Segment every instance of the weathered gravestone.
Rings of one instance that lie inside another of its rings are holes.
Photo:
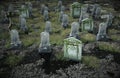
[[[8,23],[9,19],[8,20],[7,13],[3,10],[1,10],[1,12],[0,19],[1,17],[0,22],[3,23]]]
[[[29,14],[29,17],[33,16],[32,15],[32,4],[33,3],[29,2],[28,1],[27,6]]]
[[[112,26],[114,15],[113,17],[112,13],[109,13],[107,16],[107,21],[106,19],[107,27],[108,27]]]
[[[71,6],[71,13],[73,18],[79,18],[79,17],[81,13],[81,4],[77,2],[74,2]]]
[[[71,60],[80,61],[82,56],[82,42],[79,40],[73,37],[71,37],[64,40],[64,58],[66,58]]]
[[[63,12],[65,11],[65,6],[62,5],[60,11],[64,11]]]
[[[49,33],[51,33],[52,29],[51,28],[51,22],[50,21],[46,21],[45,31]]]
[[[27,33],[28,29],[27,25],[26,24],[26,20],[23,15],[21,15],[19,16],[20,28],[21,30]]]
[[[41,33],[41,42],[39,46],[39,50],[38,48],[39,53],[50,53],[51,51],[49,39],[49,33],[45,31]]]
[[[67,28],[69,20],[68,15],[67,14],[63,14],[62,23],[63,28]]]
[[[78,38],[79,34],[79,23],[78,22],[74,22],[71,24],[71,28],[70,37],[73,37]]]
[[[14,29],[10,31],[11,41],[11,47],[13,48],[17,48],[21,46],[21,40],[20,42],[18,31],[15,29]]]
[[[29,13],[28,9],[25,5],[21,5],[20,14],[21,15],[22,15],[26,18],[28,18],[29,17]]]
[[[8,11],[9,15],[13,15],[14,11],[14,7],[13,4],[9,4],[8,9]]]
[[[43,16],[45,5],[44,4],[41,5],[41,10],[40,12]]]
[[[99,29],[96,40],[98,41],[101,40],[106,40],[107,38],[106,30],[107,26],[106,23],[100,23],[99,25]]]
[[[93,25],[94,27],[93,22],[94,21],[90,18],[86,18],[82,20],[81,29],[83,31],[93,31]]]
[[[62,6],[62,1],[60,0],[58,2],[58,11],[60,11]]]
[[[44,15],[44,21],[48,21],[49,19],[48,10],[44,10],[43,17]]]
[[[64,12],[62,10],[59,14],[59,22],[62,22]]]
[[[81,11],[81,14],[79,20],[80,25],[82,21],[82,20],[86,18],[89,18],[89,14],[83,11]]]

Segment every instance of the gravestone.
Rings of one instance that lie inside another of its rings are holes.
[[[93,20],[90,18],[86,18],[82,20],[81,29],[83,31],[93,31]]]
[[[95,13],[94,17],[96,18],[94,19],[99,19],[101,15],[101,8],[99,7],[97,7]]]
[[[0,22],[3,23],[8,23],[9,21],[8,16],[7,18],[7,13],[3,10],[1,10],[1,12],[0,19],[1,17]]]
[[[89,14],[83,11],[81,11],[81,14],[79,20],[80,25],[81,24],[83,19],[88,18],[89,18]]]
[[[48,21],[49,20],[48,11],[49,10],[44,10],[44,15],[43,13],[44,19],[44,21]]]
[[[33,16],[32,15],[32,4],[33,3],[29,2],[28,1],[27,6],[29,14],[29,17]]]
[[[59,14],[59,22],[62,22],[64,12],[62,10]]]
[[[65,11],[65,6],[62,5],[60,11],[64,11],[63,12]]]
[[[41,11],[40,11],[43,16],[45,6],[43,3],[41,6]]]
[[[67,14],[63,14],[62,23],[63,28],[67,28],[69,19]]]
[[[21,46],[21,40],[20,42],[18,31],[15,29],[14,29],[10,31],[11,41],[11,46],[12,48],[16,48]]]
[[[14,8],[13,4],[9,4],[8,9],[9,16],[10,14],[12,16],[14,12]]]
[[[21,15],[22,15],[26,18],[30,17],[29,16],[29,12],[26,6],[25,5],[21,5],[20,14]]]
[[[68,37],[70,38],[64,39],[64,58],[66,58],[70,60],[79,61],[81,60],[82,54],[82,42],[79,40],[73,37]]]
[[[60,0],[58,2],[58,11],[60,11],[62,6],[62,1]]]
[[[74,2],[71,6],[71,13],[73,18],[79,18],[79,17],[81,13],[81,4],[77,2]]]
[[[106,40],[107,38],[106,30],[107,26],[106,23],[102,22],[104,23],[100,23],[99,25],[99,29],[96,40],[98,41],[101,40]]]
[[[107,21],[106,19],[107,27],[108,27],[112,26],[114,15],[113,17],[112,13],[109,13],[107,16]]]
[[[39,46],[39,50],[38,48],[39,53],[50,53],[51,51],[49,39],[49,33],[45,31],[41,33],[41,42]]]
[[[79,34],[79,23],[78,22],[74,22],[71,24],[71,28],[70,37],[73,37],[78,38]]]
[[[26,25],[26,20],[23,15],[21,15],[19,16],[20,24],[20,29],[25,32],[27,32],[28,29]]]
[[[49,33],[51,33],[52,29],[51,28],[51,22],[50,21],[46,21],[45,31]]]

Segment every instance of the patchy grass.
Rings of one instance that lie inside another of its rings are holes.
[[[22,56],[12,55],[14,54],[10,55],[6,58],[5,63],[6,64],[10,66],[11,67],[13,67],[17,65],[21,62],[23,57]]]
[[[102,50],[110,52],[116,52],[120,53],[120,48],[119,44],[115,43],[105,42],[100,42],[98,43],[98,47],[101,51]]]
[[[110,35],[110,38],[114,41],[120,41],[120,35]]]
[[[92,34],[88,33],[84,33],[80,35],[81,41],[85,43],[88,42],[94,42],[96,40],[96,36]]]
[[[109,35],[112,34],[120,33],[120,31],[115,29],[109,29],[108,32]]]
[[[98,68],[99,66],[99,64],[100,60],[94,56],[83,56],[82,58],[82,62],[88,66],[94,68]]]

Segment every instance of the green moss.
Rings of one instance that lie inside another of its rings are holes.
[[[94,56],[83,56],[82,58],[82,62],[88,66],[94,68],[98,68],[99,66],[99,64],[100,60]]]
[[[119,45],[115,43],[105,42],[99,42],[98,44],[98,48],[101,50],[112,52],[119,52],[120,54],[120,49]]]
[[[83,33],[85,34],[81,34],[80,39],[81,37],[81,41],[85,43],[86,42],[94,42],[96,40],[96,36],[92,34],[88,33]]]
[[[22,56],[12,55],[14,54],[10,55],[6,58],[5,63],[6,64],[10,66],[10,67],[14,67],[15,66],[21,62],[23,57]]]

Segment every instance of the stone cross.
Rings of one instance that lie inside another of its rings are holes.
[[[78,22],[74,22],[71,24],[71,28],[70,37],[74,37],[77,38],[77,37],[79,34],[79,23]]]
[[[62,23],[62,25],[65,29],[68,25],[68,23],[69,19],[67,14],[63,14]]]

